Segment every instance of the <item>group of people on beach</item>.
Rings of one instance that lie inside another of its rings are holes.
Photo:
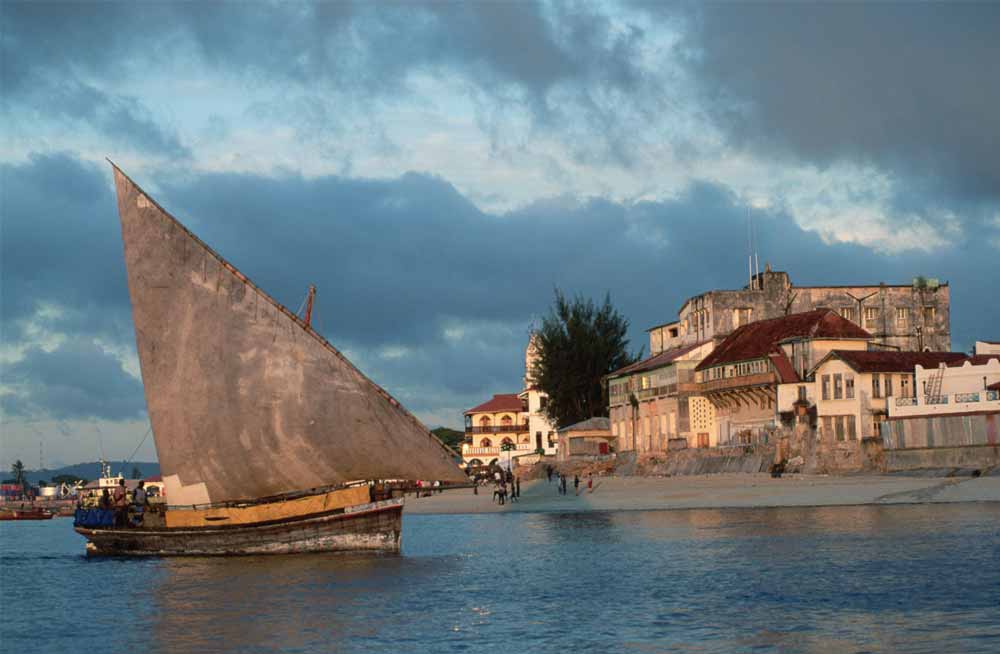
[[[86,498],[81,499],[79,508],[96,508],[109,511],[114,511],[114,527],[138,527],[142,526],[145,511],[148,505],[148,496],[143,479],[139,481],[133,492],[129,493],[124,479],[120,479],[112,494],[107,487],[102,490],[101,495],[96,497],[92,491]]]
[[[559,472],[557,478],[557,492],[562,495],[567,495],[567,478],[564,473]],[[578,474],[574,474],[573,481],[575,495],[579,496],[581,480]],[[546,472],[548,483],[552,482],[556,470],[550,465],[546,465]],[[592,474],[588,474],[587,483],[587,490],[593,492],[593,481]]]
[[[494,483],[493,500],[501,505],[505,505],[508,498],[513,502],[517,502],[520,496],[520,478],[513,475],[509,468],[506,472],[499,470],[494,471]]]

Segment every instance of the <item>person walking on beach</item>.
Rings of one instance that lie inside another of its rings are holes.
[[[588,476],[587,486],[588,492],[593,492],[593,484],[592,473],[589,473]]]
[[[548,483],[551,483],[553,474],[553,468],[552,466],[547,464],[545,468],[546,469],[547,479]]]
[[[515,477],[515,494],[518,499],[520,498],[520,488],[521,486],[519,477]]]
[[[502,479],[499,486],[499,505],[505,505],[505,503],[507,492],[506,482]]]
[[[574,483],[575,495],[579,496],[579,490],[580,480],[578,475],[574,475]]]
[[[562,473],[560,473],[559,478],[559,493],[563,495],[567,495],[567,481],[565,475]]]

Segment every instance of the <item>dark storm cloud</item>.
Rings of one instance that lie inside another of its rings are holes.
[[[688,45],[698,51],[691,61],[707,98],[706,106],[736,142],[751,148],[795,156],[822,165],[841,159],[871,164],[908,177],[905,192],[930,187],[939,193],[935,202],[949,202],[942,194],[1000,199],[1000,83],[995,69],[1000,58],[1000,5],[993,3],[790,3],[777,4],[720,3],[701,6],[688,37]]]
[[[89,3],[24,3],[2,3],[3,26],[0,35],[0,68],[4,90],[2,104],[7,114],[16,113],[19,119],[12,124],[21,131],[38,131],[38,118],[51,119],[75,128],[94,129],[111,143],[128,146],[143,152],[177,158],[187,157],[189,153],[172,131],[158,124],[147,107],[136,97],[104,90],[86,79],[92,77],[107,81],[117,81],[130,72],[135,61],[165,55],[152,46],[155,39],[142,37],[150,24],[145,22],[131,26],[114,19],[114,6]],[[148,5],[150,13],[144,20],[152,19],[159,10],[155,5]],[[130,48],[138,48],[132,56],[126,54]]]
[[[109,185],[111,178],[95,166],[81,161],[69,154],[33,155],[29,161],[20,164],[0,163],[0,177],[3,181],[3,237],[0,241],[0,275],[4,289],[0,301],[2,333],[4,342],[18,342],[24,323],[45,305],[57,305],[62,313],[48,325],[119,341],[131,332],[116,201]]]
[[[53,418],[57,420],[87,418],[114,420],[134,419],[143,415],[145,407],[142,385],[139,381],[125,372],[117,359],[92,343],[81,340],[73,340],[49,352],[36,347],[30,348],[22,359],[4,369],[2,382],[14,390],[14,394],[0,395],[4,411],[8,416]]]
[[[612,129],[618,107],[596,99],[612,92],[630,93],[645,79],[633,61],[643,34],[638,28],[619,29],[591,6],[560,4],[549,7],[532,3],[416,3],[378,4],[345,2],[289,5],[261,3],[5,3],[2,48],[7,107],[27,114],[73,120],[153,153],[180,158],[189,154],[173,132],[153,122],[138,99],[105,90],[124,80],[188,76],[187,63],[254,88],[269,87],[280,89],[284,109],[290,86],[309,97],[296,101],[311,107],[323,120],[307,122],[306,128],[330,127],[344,107],[330,105],[330,91],[345,91],[360,113],[370,113],[372,101],[398,102],[406,94],[408,76],[418,71],[434,77],[461,78],[474,95],[483,94],[490,116],[508,105],[524,107],[549,128],[564,127],[564,106],[550,95],[554,88],[563,88],[581,110],[576,117],[596,124],[594,143]],[[617,148],[618,159],[629,158],[624,150]]]
[[[685,298],[709,289],[738,287],[745,278],[745,209],[725,187],[697,183],[676,199],[627,205],[596,199],[581,203],[546,201],[501,216],[481,212],[445,180],[415,173],[388,180],[213,174],[175,178],[151,174],[162,190],[155,198],[269,293],[294,310],[300,305],[310,282],[319,286],[315,324],[337,345],[363,357],[365,370],[392,392],[404,388],[413,407],[432,411],[428,398],[467,398],[471,395],[516,390],[521,379],[527,324],[549,310],[553,287],[598,298],[610,290],[614,304],[631,320],[633,347],[644,346],[644,328],[673,319]],[[65,308],[65,315],[41,326],[67,334],[67,344],[51,355],[35,350],[17,366],[17,376],[31,406],[50,406],[52,399],[90,397],[76,376],[84,355],[105,362],[93,382],[121,392],[114,361],[92,349],[94,336],[131,348],[133,343],[115,202],[102,171],[63,155],[5,167],[10,210],[4,221],[3,284],[5,343],[17,346],[18,325],[42,302]],[[996,270],[995,251],[987,240],[1000,237],[1000,228],[934,252],[885,256],[853,244],[828,245],[784,214],[758,213],[762,260],[788,271],[796,284],[905,283],[918,273],[952,281],[954,346],[967,348],[975,338],[994,337],[992,326],[1000,322],[1000,307],[981,299],[994,297],[990,272]],[[105,413],[125,410],[98,404]],[[59,381],[63,366],[70,381]]]

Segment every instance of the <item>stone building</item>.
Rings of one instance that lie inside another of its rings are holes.
[[[672,439],[686,439],[691,447],[710,447],[708,432],[693,432],[689,414],[689,399],[697,394],[694,373],[695,366],[711,351],[711,343],[701,343],[670,349],[615,371],[606,376],[611,424],[618,451],[633,451],[637,452],[666,451]],[[699,413],[698,426],[704,428],[705,420]]]
[[[535,451],[530,439],[527,404],[516,394],[496,394],[489,400],[464,412],[466,440],[462,447],[463,462],[471,466],[497,464],[506,466],[509,458]],[[504,449],[505,444],[512,447],[508,454]]]
[[[462,449],[463,462],[468,465],[489,465],[493,463],[506,466],[508,460],[532,454],[540,450],[546,455],[556,455],[558,440],[556,431],[544,413],[548,397],[533,382],[535,366],[539,358],[536,337],[532,334],[525,352],[525,371],[523,389],[518,393],[495,395],[489,400],[464,412],[466,437]],[[509,444],[513,449],[506,451],[502,448]]]
[[[558,461],[567,461],[575,457],[594,457],[608,455],[611,451],[614,440],[610,427],[610,419],[603,417],[593,417],[558,430],[560,444],[557,456]]]
[[[917,277],[910,285],[812,286],[794,286],[786,272],[773,271],[766,265],[765,271],[754,276],[750,284],[738,290],[712,290],[690,298],[682,305],[676,321],[648,329],[651,354],[685,345],[707,341],[718,343],[742,325],[816,309],[830,309],[872,334],[875,341],[892,349],[915,351],[950,351],[950,289],[947,283]]]
[[[868,332],[831,310],[820,309],[751,323],[739,327],[723,340],[696,368],[699,391],[715,408],[716,439],[720,445],[744,445],[765,441],[779,427],[777,418],[778,390],[782,384],[796,384],[808,379],[810,369],[832,350],[867,350],[872,337]]]
[[[817,425],[820,437],[830,443],[851,441],[880,436],[880,425],[888,416],[889,406],[899,400],[913,398],[918,391],[915,370],[920,366],[937,368],[940,363],[949,364],[963,361],[966,357],[963,353],[940,352],[855,351],[833,350],[811,369],[808,379],[795,386],[800,397],[807,383],[810,387],[808,395],[815,398]]]

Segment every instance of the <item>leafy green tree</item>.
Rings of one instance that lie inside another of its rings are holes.
[[[81,481],[86,484],[86,480],[75,475],[69,474],[60,474],[62,475],[57,475],[52,478],[53,484],[60,484],[64,483],[71,486]]]
[[[642,352],[630,354],[628,350],[629,342],[626,336],[630,322],[612,306],[609,293],[599,307],[593,300],[578,296],[569,300],[556,288],[554,304],[535,334],[539,357],[532,373],[533,381],[549,398],[544,410],[551,421],[560,428],[596,416],[607,416],[607,407],[603,379],[606,374],[639,360]]]

